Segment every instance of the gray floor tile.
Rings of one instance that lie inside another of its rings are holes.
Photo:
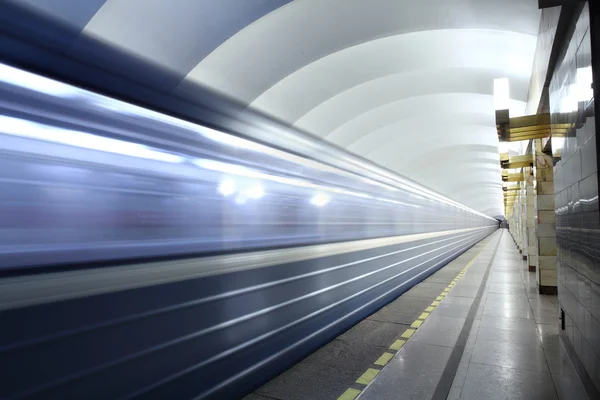
[[[481,327],[486,326],[493,327],[501,329],[523,331],[536,331],[537,329],[536,325],[534,320],[530,319],[524,319],[508,318],[484,315],[481,320]]]
[[[530,308],[529,302],[508,301],[495,299],[489,299],[489,297],[485,303],[486,308],[501,308],[505,310],[529,310]]]
[[[473,298],[465,297],[448,297],[435,309],[435,316],[451,317],[456,318],[466,318],[468,314],[472,304]],[[466,300],[464,304],[460,304],[459,300]]]
[[[533,311],[542,310],[548,310],[552,311],[554,310],[558,310],[558,308],[557,304],[550,299],[534,298],[530,298],[529,301],[531,307]]]
[[[557,398],[550,374],[531,371],[523,371],[487,365],[470,364],[469,368],[461,396],[461,400],[556,400]]]
[[[469,276],[465,275],[459,282],[460,283],[456,286],[476,286],[479,288],[483,280],[483,276],[476,275],[474,276]]]
[[[490,307],[486,304],[483,314],[487,316],[502,317],[506,318],[529,319],[534,319],[534,314],[530,310],[526,309],[506,309],[498,307]]]
[[[589,400],[589,397],[581,381],[577,375],[552,375],[554,383],[558,396],[560,400]]]
[[[472,355],[472,348],[469,352],[465,351],[457,369],[453,383],[453,386],[457,386],[462,388],[466,379],[468,368],[470,364],[470,360]]]
[[[467,349],[473,349],[475,344],[476,340],[480,327],[480,323],[481,321],[476,319],[473,322],[469,336],[465,345],[466,350]]]
[[[437,316],[434,312],[416,332],[411,339],[411,341],[434,345],[452,347],[454,346],[463,327],[465,322],[465,318],[454,318],[441,316]]]
[[[560,324],[539,324],[538,322],[537,327],[538,331],[541,336],[559,335]]]
[[[544,372],[550,372],[548,367],[542,346],[525,345],[512,342],[489,341],[481,340],[478,336],[471,359],[472,363],[484,364],[516,369]]]
[[[495,288],[505,290],[505,289],[510,290],[520,290],[524,289],[523,283],[520,279],[517,283],[503,283],[505,284],[499,283],[490,283],[489,288],[490,290]]]
[[[550,370],[553,375],[577,375],[576,370],[560,338],[556,336],[553,338],[545,338],[543,341],[543,346],[548,365]]]
[[[398,354],[380,373],[376,379],[365,391],[360,400],[396,400],[404,398],[417,400],[422,399],[430,400],[452,351],[450,348],[413,342],[411,338]]]
[[[484,306],[480,306],[477,310],[475,317],[475,320],[479,320],[478,321],[482,319],[484,310]]]
[[[474,299],[473,298],[454,296],[448,296],[444,299],[443,303],[455,305],[465,306],[469,306],[470,307],[473,303]]]
[[[485,341],[491,341],[515,343],[532,346],[536,346],[540,347],[542,346],[539,334],[534,330],[520,332],[516,332],[513,330],[507,330],[494,327],[484,326],[479,328],[477,335],[477,338]]]
[[[524,294],[504,293],[487,293],[487,300],[499,301],[512,302],[527,304],[529,300]]]
[[[459,400],[461,395],[462,389],[462,387],[458,386],[452,386],[450,391],[446,399],[447,400]]]
[[[526,292],[524,288],[523,287],[519,288],[510,288],[502,286],[496,286],[489,287],[488,292],[491,293],[495,293],[511,295],[516,296],[525,296],[526,298]]]
[[[457,284],[452,290],[451,292],[451,296],[458,297],[468,297],[475,298],[479,289],[479,286],[475,285],[462,285],[462,286]]]
[[[559,314],[558,310],[533,310],[532,312],[535,319],[537,323],[544,324],[558,324],[560,320],[559,319]]]

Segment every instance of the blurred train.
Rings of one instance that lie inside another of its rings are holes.
[[[247,112],[238,118],[230,115],[200,125],[120,101],[0,63],[0,272],[5,276],[0,283],[0,399],[237,398],[289,366],[413,286],[499,227],[497,221],[320,140]]]

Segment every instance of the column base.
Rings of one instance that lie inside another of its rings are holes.
[[[536,266],[534,265],[529,265],[529,269],[528,267],[529,272],[536,272]]]
[[[558,293],[558,288],[554,286],[539,286],[538,289],[539,294],[548,295],[557,295]]]

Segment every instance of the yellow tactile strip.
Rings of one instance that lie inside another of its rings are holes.
[[[400,336],[400,338],[394,341],[387,351],[384,352],[374,363],[374,367],[367,370],[354,382],[363,387],[360,389],[348,388],[337,400],[354,400],[379,373],[382,367],[384,367],[404,345],[429,316],[431,313],[447,295],[473,264],[489,243],[487,243],[460,272],[448,285],[436,299],[420,315]]]

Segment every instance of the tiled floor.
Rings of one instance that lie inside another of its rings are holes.
[[[523,399],[532,400],[584,400],[588,397],[559,337],[559,316],[556,296],[538,295],[536,288],[535,273],[528,272],[508,232],[499,231],[464,276],[366,390],[358,397],[362,400],[382,399],[430,399],[439,396],[442,373],[452,369],[451,354],[462,354],[455,373],[447,400]],[[471,326],[465,346],[456,351],[455,346],[464,326]],[[478,305],[477,310],[469,314],[472,304]],[[486,286],[480,291],[481,284]]]

